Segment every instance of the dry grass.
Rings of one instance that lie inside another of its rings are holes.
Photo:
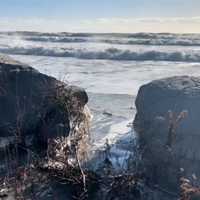
[[[176,135],[177,129],[180,123],[183,119],[187,117],[188,113],[189,112],[185,111],[180,112],[177,116],[174,112],[170,111],[168,112],[169,124],[168,139],[166,145],[171,148],[174,143],[175,143],[176,139]]]
[[[200,188],[192,185],[190,181],[191,180],[189,180],[185,178],[181,178],[180,183],[181,183],[180,188],[180,200],[199,200],[200,198]]]

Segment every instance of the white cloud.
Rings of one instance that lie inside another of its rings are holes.
[[[178,18],[129,18],[105,18],[93,20],[88,20],[82,23],[86,29],[90,29],[94,28],[98,32],[104,32],[105,29],[108,32],[173,32],[190,33],[194,32],[195,33],[200,33],[200,17],[198,16],[196,17],[186,18],[182,17]]]
[[[3,31],[38,31],[45,32],[50,31],[54,32],[71,29],[72,25],[71,27],[70,23],[66,23],[65,21],[53,20],[38,18],[23,19],[23,18],[12,19],[10,18],[0,18],[0,30]]]
[[[73,32],[184,32],[182,33],[191,32],[200,32],[200,16],[193,17],[187,18],[184,17],[180,18],[103,18],[84,20],[76,21],[78,20],[73,21],[69,20],[41,19],[37,18],[25,19],[20,18],[16,19],[6,18],[0,18],[0,31],[30,31],[53,32],[58,32],[62,31]]]

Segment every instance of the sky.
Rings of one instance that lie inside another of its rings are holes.
[[[191,33],[200,33],[200,0],[0,0],[0,31],[30,31],[53,32],[121,32],[168,32]]]

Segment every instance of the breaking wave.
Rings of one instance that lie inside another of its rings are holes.
[[[24,39],[28,41],[43,42],[51,42],[66,43],[78,43],[87,42],[87,40],[82,38],[78,38],[64,37],[28,37]]]
[[[83,59],[101,59],[110,60],[139,61],[164,61],[187,62],[200,62],[200,52],[196,51],[168,51],[168,52],[152,50],[148,51],[144,51],[142,52],[138,51],[125,50],[114,48],[110,48],[105,50],[99,51],[91,51],[84,49],[69,49],[61,48],[51,49],[40,47],[33,47],[29,48],[21,47],[12,47],[10,48],[0,48],[0,52],[3,53],[7,54],[24,55],[45,56],[60,57],[69,57]]]
[[[200,46],[200,40],[194,39],[179,39],[175,38],[177,39],[140,39],[124,40],[111,40],[109,39],[100,41],[103,42],[113,44],[131,45],[144,45],[167,46]]]
[[[188,37],[182,36],[171,37],[173,36],[168,36],[168,38],[165,34],[165,36],[154,38],[155,37],[144,38],[146,37],[141,38],[133,37],[134,38],[126,37],[117,38],[119,37],[114,37],[109,38],[109,37],[104,38],[102,37],[98,38],[92,37],[88,38],[84,37],[73,37],[69,36],[65,37],[61,36],[39,36],[25,37],[24,40],[35,42],[49,42],[56,43],[54,42],[61,43],[80,43],[89,42],[96,43],[94,42],[101,43],[115,44],[124,45],[145,45],[166,46],[200,46],[200,38],[194,37],[194,36],[190,38]]]
[[[94,33],[64,33],[66,32],[60,33],[50,33],[28,32],[0,32],[0,36],[19,36],[23,40],[35,42],[50,42],[55,43],[53,42],[62,43],[82,43],[87,42],[98,43],[102,43],[124,45],[142,45],[175,46],[200,46],[200,34],[183,34],[161,33],[140,33],[126,34],[114,33],[110,34]]]

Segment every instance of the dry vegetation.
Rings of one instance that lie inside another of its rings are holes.
[[[168,112],[169,124],[168,139],[166,145],[171,148],[173,144],[174,144],[176,139],[176,135],[177,129],[180,123],[183,119],[187,117],[188,113],[189,112],[185,111],[180,112],[177,116],[174,112],[170,111]]]
[[[15,135],[16,137],[14,146],[5,146],[4,154],[6,169],[6,176],[0,179],[0,199],[4,199],[12,194],[16,200],[25,200],[27,199],[34,200],[38,199],[38,192],[35,188],[41,184],[48,188],[51,181],[55,181],[70,188],[71,195],[71,199],[84,200],[92,199],[111,200],[120,200],[124,199],[129,200],[137,200],[148,199],[152,195],[154,186],[145,185],[147,181],[144,174],[134,169],[135,163],[129,163],[129,170],[120,174],[114,174],[112,163],[110,159],[110,148],[109,141],[106,141],[104,155],[105,155],[100,174],[97,174],[87,169],[86,165],[88,158],[88,151],[90,147],[89,112],[81,103],[76,95],[66,94],[64,88],[60,87],[54,100],[67,115],[70,121],[70,132],[64,136],[48,140],[47,151],[45,157],[40,157],[29,149],[20,144],[21,133],[20,122],[23,116],[19,116],[18,128]],[[187,112],[183,111],[177,116],[169,111],[169,128],[167,146],[171,148],[175,142],[176,136],[176,132],[179,122],[187,116]],[[200,189],[192,186],[190,182],[186,179],[181,179],[180,200],[195,200],[200,199]],[[22,159],[26,158],[25,162],[21,162],[20,157],[22,153]],[[169,191],[161,191],[170,195]],[[58,197],[53,196],[53,199],[58,199]],[[148,192],[150,187],[151,193]],[[127,160],[123,162],[129,162]]]
[[[50,174],[55,177],[57,173],[57,178],[66,180],[66,182],[72,183],[75,188],[79,188],[81,191],[77,191],[77,195],[88,192],[88,187],[87,181],[89,178],[92,184],[92,173],[85,171],[83,166],[87,159],[87,151],[89,144],[89,114],[82,104],[82,103],[77,96],[66,92],[63,85],[57,89],[57,95],[53,97],[55,102],[67,115],[70,122],[70,132],[64,136],[48,140],[48,145],[46,155],[46,157],[40,157],[29,149],[22,145],[21,135],[21,120],[23,120],[23,112],[19,112],[17,119],[17,128],[14,133],[15,139],[14,145],[7,145],[4,151],[4,155],[6,167],[6,176],[1,179],[1,183],[0,198],[8,195],[9,192],[13,192],[16,199],[25,199],[25,191],[29,190],[29,186],[37,182],[38,175],[42,169],[47,181]],[[21,162],[21,159],[25,159],[27,162]]]
[[[185,178],[181,178],[180,183],[181,183],[180,186],[180,200],[199,200],[200,198],[200,188],[196,186],[193,186],[190,181],[191,180],[189,180]]]

